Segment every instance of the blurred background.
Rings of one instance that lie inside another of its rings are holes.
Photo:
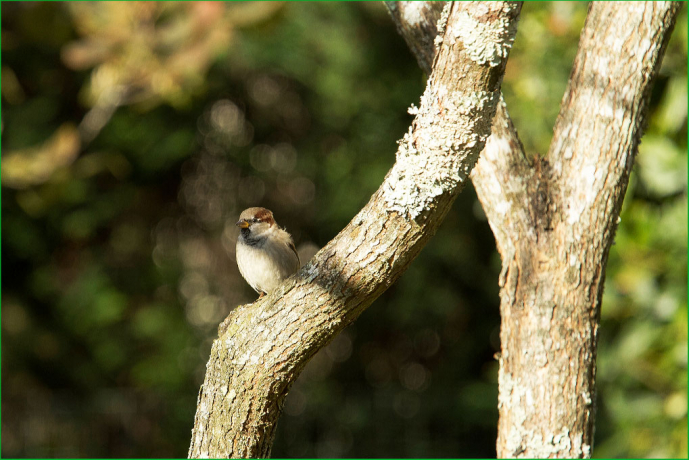
[[[304,262],[330,240],[368,200],[394,162],[396,146],[412,119],[405,110],[419,99],[426,81],[381,3],[289,3],[248,2],[138,3],[2,3],[2,457],[183,457],[187,454],[197,395],[217,326],[233,307],[257,297],[239,276],[234,257],[237,215],[247,206],[266,206],[292,234]],[[492,356],[499,350],[498,274],[501,266],[492,235],[472,187],[466,188],[436,235],[405,274],[351,326],[313,358],[289,394],[272,451],[274,457],[494,457],[497,419],[497,363]],[[687,457],[687,29],[685,5],[653,91],[648,128],[640,148],[608,266],[600,333],[595,457]],[[545,154],[586,14],[586,3],[526,3],[503,85],[508,107],[528,152]]]

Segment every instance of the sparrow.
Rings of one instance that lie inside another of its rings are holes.
[[[239,270],[242,276],[253,289],[259,293],[259,299],[273,290],[285,279],[297,271],[300,266],[300,260],[291,236],[288,232],[278,226],[273,217],[273,213],[269,210],[261,207],[254,207],[244,210],[235,225],[241,229],[236,248],[236,258]]]

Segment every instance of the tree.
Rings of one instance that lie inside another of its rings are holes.
[[[412,127],[400,143],[396,162],[381,186],[361,212],[324,248],[293,277],[264,300],[236,308],[225,321],[218,340],[214,342],[206,375],[199,397],[189,457],[266,456],[270,453],[274,428],[286,393],[309,358],[352,321],[398,278],[434,233],[467,179],[490,132],[490,123],[497,105],[502,74],[515,32],[521,4],[497,2],[489,5],[478,4],[467,8],[449,7],[442,20],[447,30],[435,61],[435,70],[430,78]],[[492,34],[476,33],[488,28]]]
[[[543,158],[526,158],[502,104],[494,121],[492,138],[485,141],[498,100],[501,77],[521,5],[489,4],[451,5],[440,18],[439,48],[428,85],[411,130],[400,143],[396,163],[368,204],[337,237],[277,292],[254,304],[239,307],[227,319],[213,347],[198,405],[189,456],[268,456],[273,432],[285,395],[308,359],[354,319],[397,279],[437,228],[470,173],[493,230],[504,263],[501,278],[502,346],[500,380],[498,456],[590,456],[593,424],[596,337],[605,266],[633,159],[641,135],[652,78],[657,70],[679,6],[675,4],[640,4],[632,8],[594,4],[591,8],[549,153]],[[428,68],[433,22],[411,14],[397,16],[399,24],[426,24],[417,54]],[[485,142],[486,149],[472,174],[472,168]],[[432,7],[415,4],[416,13]]]
[[[596,342],[606,261],[613,239],[628,178],[643,128],[652,80],[659,66],[680,5],[635,4],[633,9],[629,5],[592,3],[549,151],[544,157],[526,157],[507,112],[499,110],[494,121],[493,133],[471,177],[492,229],[504,264],[501,276],[502,351],[500,356],[498,457],[591,456],[595,404],[595,374]],[[432,34],[433,10],[437,16],[438,7],[429,2],[424,9],[429,18],[413,27],[404,11],[411,5],[390,4],[394,20],[414,51],[422,66],[427,66],[427,37]]]

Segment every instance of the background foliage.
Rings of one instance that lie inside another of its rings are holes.
[[[234,255],[236,216],[246,207],[260,204],[273,210],[279,223],[291,230],[304,261],[336,234],[367,201],[393,162],[396,144],[411,120],[405,109],[418,100],[426,81],[380,3],[137,3],[2,3],[2,457],[178,457],[186,455],[198,391],[217,325],[233,307],[256,297],[238,275]],[[311,361],[289,394],[272,453],[277,457],[425,457],[494,457],[497,416],[498,289],[499,257],[479,203],[470,187],[461,195],[438,233],[406,273],[356,322]],[[653,94],[650,122],[638,156],[608,268],[600,334],[598,412],[595,457],[687,457],[687,25],[685,8],[677,25]],[[526,4],[503,86],[508,105],[528,152],[545,154],[586,13],[585,3]]]

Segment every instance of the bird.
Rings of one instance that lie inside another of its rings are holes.
[[[290,276],[300,268],[300,260],[291,235],[286,231],[278,226],[271,211],[262,207],[252,207],[242,211],[236,224],[240,231],[236,247],[236,258],[239,270],[242,276],[247,282],[259,295],[259,299],[274,290],[282,281]]]

